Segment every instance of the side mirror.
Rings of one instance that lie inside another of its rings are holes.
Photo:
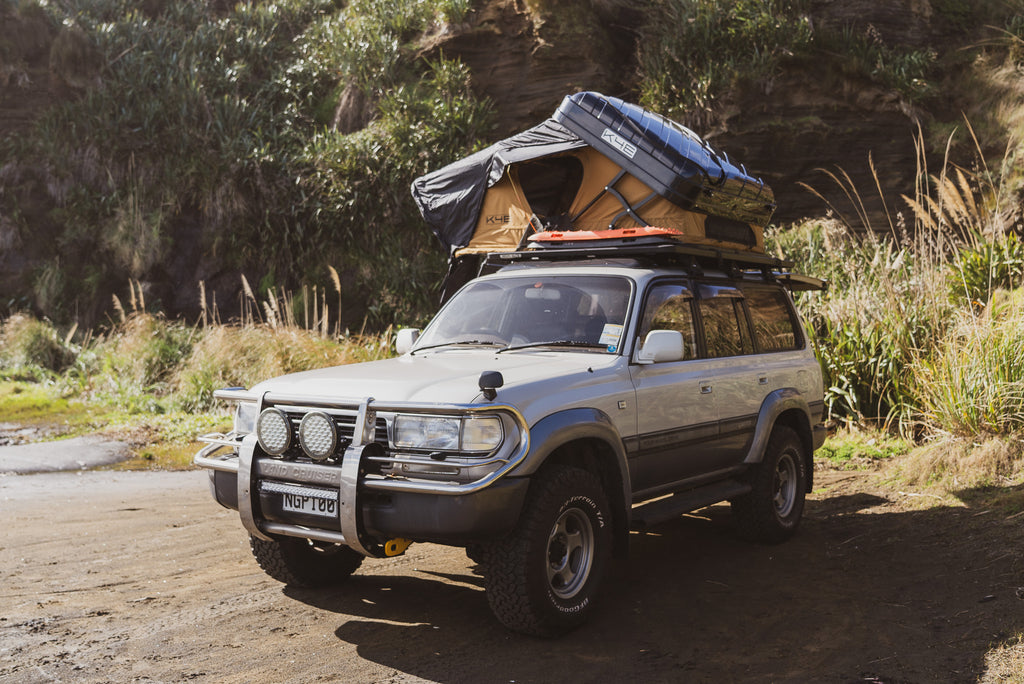
[[[404,355],[410,351],[420,335],[420,329],[416,328],[403,328],[398,331],[396,339],[396,350],[399,355]]]
[[[647,364],[677,361],[684,360],[685,352],[683,334],[677,331],[663,330],[653,330],[648,333],[643,346],[637,355],[637,363],[646,365]]]

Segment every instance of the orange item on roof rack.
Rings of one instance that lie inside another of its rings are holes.
[[[685,239],[686,235],[682,232],[674,229],[647,226],[616,229],[600,230],[554,231],[549,231],[537,233],[527,238],[532,242],[546,242],[570,240],[580,241],[639,238],[656,237],[662,238]]]

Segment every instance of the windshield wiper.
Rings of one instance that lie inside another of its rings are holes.
[[[476,340],[461,340],[457,341],[451,341],[429,345],[422,347],[418,347],[409,353],[413,355],[418,352],[441,347],[450,346],[468,345],[477,346],[502,346],[502,343],[492,341]]]
[[[580,347],[606,349],[606,345],[596,343],[577,340],[555,340],[527,343],[516,345],[510,345],[498,350],[498,353],[536,347],[549,346],[557,346]]]

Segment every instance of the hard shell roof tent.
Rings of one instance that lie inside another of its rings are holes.
[[[443,287],[442,302],[477,272],[484,254],[520,250],[532,233],[543,231],[598,231],[653,226],[672,230],[685,242],[737,250],[764,252],[763,230],[776,206],[769,186],[717,152],[691,130],[636,105],[589,91],[567,96],[551,119],[413,181],[412,194],[425,220],[450,254],[450,268]]]

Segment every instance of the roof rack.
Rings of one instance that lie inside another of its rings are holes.
[[[511,252],[488,253],[485,265],[495,267],[533,262],[577,261],[633,258],[656,264],[681,267],[692,273],[701,274],[707,268],[738,275],[742,272],[758,271],[767,279],[776,280],[796,291],[827,289],[826,281],[789,272],[793,265],[791,261],[756,252],[718,248],[704,244],[684,243],[676,239],[651,236],[594,240],[573,240],[567,231],[563,240],[532,243],[534,247]]]

